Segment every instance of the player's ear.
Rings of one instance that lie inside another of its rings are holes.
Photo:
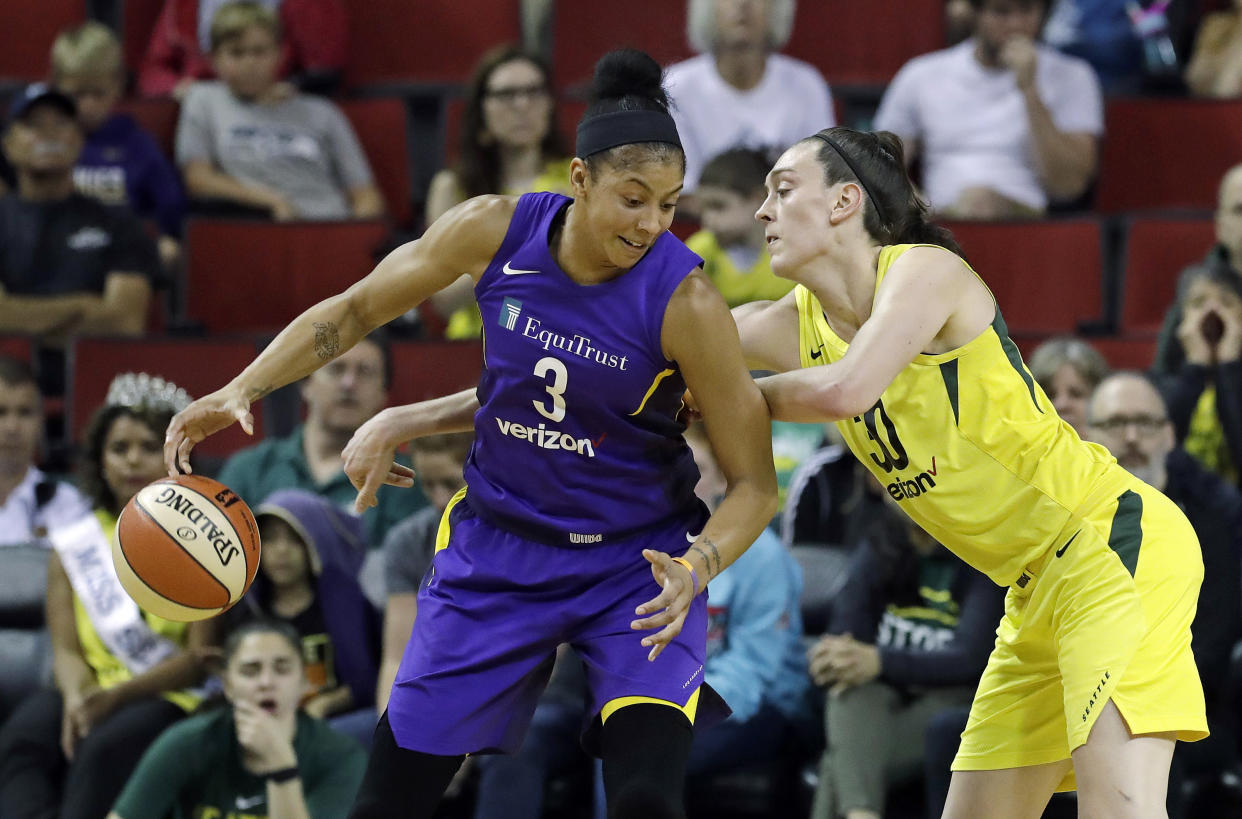
[[[585,193],[591,181],[590,172],[582,159],[578,157],[574,157],[571,162],[569,173],[570,186],[574,197],[579,198]]]
[[[830,200],[831,204],[829,214],[830,224],[837,225],[862,209],[863,195],[861,187],[856,181],[846,181],[840,185],[834,196],[830,192]]]

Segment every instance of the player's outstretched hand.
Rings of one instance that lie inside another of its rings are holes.
[[[631,629],[640,630],[662,627],[657,633],[643,638],[642,645],[652,647],[648,657],[651,662],[662,652],[666,645],[678,636],[695,595],[694,581],[689,571],[681,563],[675,563],[667,553],[645,548],[642,554],[651,564],[654,579],[663,589],[658,596],[638,607],[635,612],[641,618],[631,623]]]
[[[342,452],[344,471],[353,485],[358,491],[354,506],[358,514],[377,504],[377,493],[380,486],[386,484],[407,488],[414,485],[414,470],[395,462],[395,450],[402,441],[394,438],[389,415],[382,411],[358,428]]]
[[[226,387],[194,401],[173,417],[167,430],[164,446],[164,462],[170,476],[176,476],[179,471],[188,474],[192,471],[189,460],[191,449],[207,437],[237,422],[248,435],[253,435],[253,419],[248,401],[241,393]]]

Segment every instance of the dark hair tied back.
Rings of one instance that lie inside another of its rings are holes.
[[[899,137],[890,132],[862,132],[842,127],[825,129],[811,138],[819,146],[817,157],[824,169],[826,185],[853,180],[865,191],[870,201],[864,205],[864,224],[870,236],[881,244],[930,244],[943,247],[959,255],[964,255],[950,231],[929,221],[927,204],[918,194],[906,170],[903,145]]]
[[[662,84],[663,72],[658,63],[646,53],[633,49],[619,49],[605,54],[595,65],[591,94],[591,104],[585,115],[621,110],[653,110],[668,111],[669,101]]]
[[[657,62],[644,52],[631,49],[622,49],[606,53],[596,64],[590,103],[578,126],[575,153],[583,159],[593,177],[603,163],[620,167],[647,161],[676,161],[684,171],[684,155],[675,122],[669,112],[669,99],[663,87],[663,71]]]

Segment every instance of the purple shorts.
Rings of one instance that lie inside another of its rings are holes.
[[[697,535],[706,519],[703,513],[622,540],[584,547],[553,546],[499,529],[478,518],[463,501],[449,509],[449,546],[435,555],[430,574],[418,596],[418,614],[389,700],[388,717],[397,743],[401,748],[439,755],[518,750],[544,685],[558,644],[569,642],[585,662],[593,719],[607,702],[619,697],[644,696],[684,705],[702,682],[706,648],[706,593],[695,598],[678,637],[652,662],[640,640],[652,632],[631,630],[635,607],[655,597],[660,591],[640,550],[650,547],[678,556],[689,548],[688,535]],[[729,715],[727,705],[704,684],[695,721],[699,727],[707,727]]]

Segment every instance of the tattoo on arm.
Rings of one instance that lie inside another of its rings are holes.
[[[313,326],[314,330],[314,350],[319,359],[327,361],[336,357],[340,350],[340,342],[338,328],[334,322],[315,322]]]
[[[691,547],[690,551],[698,553],[702,558],[704,563],[708,570],[710,577],[718,576],[720,572],[720,559],[717,547],[708,538],[701,542],[711,550],[713,556],[710,556],[698,545]]]

